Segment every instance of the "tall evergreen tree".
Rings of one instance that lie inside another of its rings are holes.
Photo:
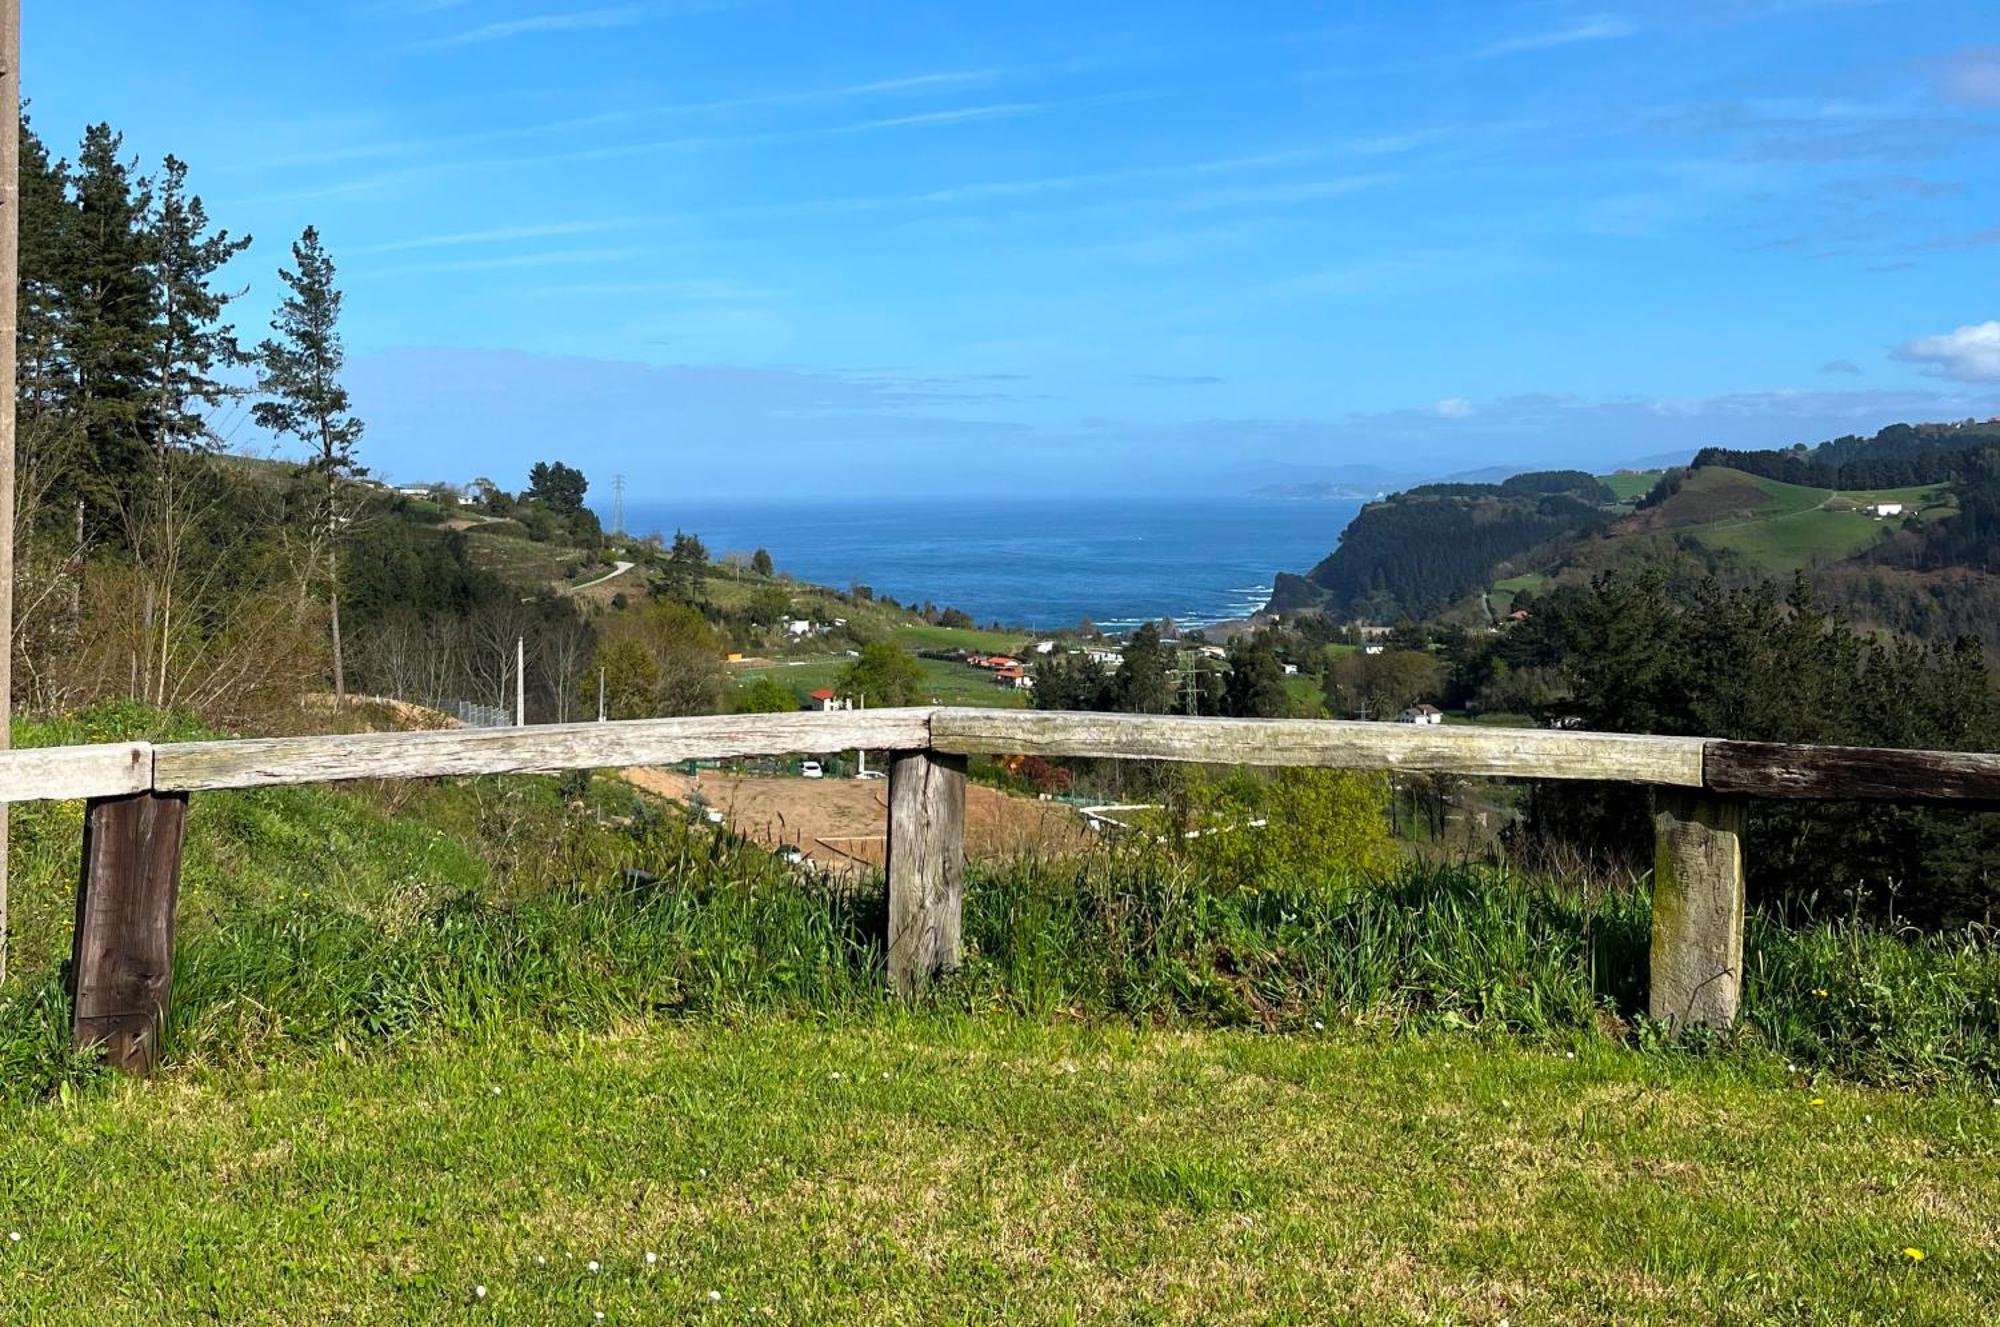
[[[233,327],[223,319],[228,305],[236,296],[217,288],[216,280],[222,267],[251,244],[250,236],[232,237],[227,230],[211,231],[203,200],[186,189],[187,164],[170,155],[164,161],[150,220],[159,323],[155,379],[157,444],[205,449],[215,441],[199,406],[216,407],[234,391],[216,375],[246,361]]]
[[[273,335],[258,347],[260,399],[252,415],[259,427],[300,439],[309,449],[307,472],[318,481],[318,501],[313,524],[319,540],[329,606],[335,704],[345,706],[345,676],[340,624],[339,542],[344,516],[342,494],[347,482],[365,472],[356,460],[355,450],[364,424],[351,413],[349,394],[340,381],[345,352],[338,327],[343,296],[334,284],[335,270],[315,228],[309,226],[291,248],[296,270],[279,269],[281,278],[290,291],[271,321]]]
[[[85,455],[76,480],[94,532],[114,531],[152,436],[152,381],[159,355],[158,293],[153,271],[153,239],[148,220],[152,194],[150,181],[138,174],[137,161],[121,159],[122,138],[104,123],[87,129],[76,168],[70,174],[75,210],[66,259],[59,264],[75,405],[85,442]]]

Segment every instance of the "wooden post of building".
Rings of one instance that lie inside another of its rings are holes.
[[[1730,1028],[1737,1016],[1743,963],[1745,898],[1742,844],[1744,811],[1741,801],[1686,789],[1660,788],[1654,793],[1655,857],[1653,892],[1649,1010],[1653,1017],[1676,1028],[1699,1023],[1720,1030]]]
[[[901,995],[914,995],[937,973],[956,969],[960,961],[967,758],[926,750],[892,752],[890,759],[886,870],[888,883],[888,977]]]
[[[157,1062],[170,994],[175,935],[175,919],[187,794],[140,793],[90,800],[86,812],[82,874],[77,899],[70,980],[73,1013],[72,1042],[78,1049],[101,1044],[107,1063],[126,1072],[147,1074]]]

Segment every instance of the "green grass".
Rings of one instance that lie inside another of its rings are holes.
[[[1549,584],[1551,578],[1545,573],[1528,573],[1496,581],[1490,592],[1493,610],[1497,614],[1503,616],[1511,612],[1515,598],[1524,591],[1539,593]]]
[[[913,650],[931,649],[970,650],[990,654],[1012,654],[1022,648],[1031,638],[1021,633],[996,632],[979,629],[945,627],[918,622],[909,622],[896,626],[891,634],[893,639]]]
[[[1647,471],[1649,472],[1600,475],[1599,480],[1607,486],[1621,502],[1645,496],[1658,482],[1662,471]]]
[[[0,1319],[26,1324],[283,1323],[848,1323],[1682,1323],[1687,1322],[1976,1323],[2000,1296],[2000,1238],[1990,1218],[2000,1175],[2000,1112],[1968,1094],[1905,1096],[1583,1044],[1574,1056],[1443,1033],[1398,1040],[1342,1032],[1289,1037],[887,1015],[847,1025],[783,1019],[627,1029],[595,1036],[515,1035],[193,1073],[70,1102],[0,1112],[0,1223],[22,1237],[0,1249]]]
[[[995,685],[990,672],[952,661],[923,658],[916,660],[924,673],[927,689],[926,696],[945,704],[1010,708],[1026,708],[1028,694]],[[731,668],[728,674],[739,689],[758,677],[768,675],[803,696],[816,689],[833,688],[852,661],[842,653],[781,661],[769,667]]]
[[[1938,485],[1871,491],[1839,491],[1809,488],[1731,471],[1731,475],[1754,484],[1768,500],[1751,514],[1690,527],[1690,532],[1711,548],[1736,554],[1757,569],[1770,573],[1853,557],[1878,543],[1889,527],[1858,509],[1874,502],[1901,501],[1912,511],[1936,502],[1948,490]]]
[[[602,777],[585,791],[529,777],[196,796],[164,1074],[146,1085],[114,1081],[66,1052],[60,979],[79,842],[75,806],[19,807],[14,817],[17,971],[0,998],[0,1234],[0,1322],[436,1322],[1051,1322],[1972,1322],[1999,1296],[2000,942],[1983,930],[1920,938],[1849,924],[1749,920],[1743,1027],[1729,1040],[1668,1044],[1639,1014],[1651,917],[1641,890],[1562,888],[1501,869],[1408,866],[1386,881],[1360,878],[1337,863],[1255,878],[1206,877],[1148,847],[1061,861],[972,864],[966,888],[966,967],[910,1012],[885,995],[881,883],[814,880]],[[42,742],[185,729],[121,708],[19,733]]]

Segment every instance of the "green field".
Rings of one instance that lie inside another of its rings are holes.
[[[1542,573],[1528,573],[1496,581],[1489,594],[1494,613],[1503,616],[1512,610],[1514,600],[1523,590],[1539,594],[1549,583],[1550,577]]]
[[[1946,486],[1936,485],[1876,491],[1838,491],[1809,488],[1731,471],[1731,475],[1750,482],[1766,495],[1766,503],[1752,513],[1692,527],[1690,532],[1709,548],[1735,553],[1760,570],[1777,573],[1819,562],[1844,560],[1867,550],[1882,538],[1890,524],[1860,512],[1860,507],[1880,501],[1901,501],[1911,513],[1936,502],[1947,492]]]
[[[1267,1035],[1042,1025],[1002,1016],[989,1020],[917,1017],[838,1025],[776,1019],[559,1037],[530,1034],[202,1071],[77,1102],[8,1110],[0,1127],[0,1188],[12,1241],[0,1253],[0,1320],[19,1323],[595,1323],[1324,1323],[1982,1322],[2000,1299],[2000,1111],[1965,1093],[1903,1096],[1585,1046],[1575,1056],[1454,1036]]]
[[[1021,633],[996,632],[980,629],[947,627],[918,622],[903,622],[893,629],[891,637],[911,650],[936,649],[967,650],[990,654],[1011,654],[1023,648],[1030,638]]]
[[[1596,476],[1623,502],[1642,497],[1656,485],[1663,471],[1646,471],[1648,472],[1611,474]]]
[[[921,658],[917,660],[930,689],[927,698],[945,704],[1016,708],[1028,706],[1028,694],[995,685],[990,672],[952,661]],[[728,672],[734,686],[741,688],[760,676],[770,676],[802,697],[817,689],[834,688],[852,660],[843,653],[780,661],[768,667],[731,667]]]

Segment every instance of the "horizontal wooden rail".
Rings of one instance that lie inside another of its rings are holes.
[[[857,749],[889,751],[886,973],[897,990],[912,993],[959,961],[967,755],[996,754],[1389,770],[1474,776],[1624,782],[1654,788],[1655,868],[1649,1009],[1664,1023],[1728,1026],[1737,1014],[1744,930],[1743,797],[1878,799],[2000,806],[2000,755],[1808,746],[1561,730],[940,708],[907,708],[162,744],[135,742],[0,752],[0,802],[89,798],[71,975],[74,1044],[104,1046],[111,1062],[142,1073],[156,1058],[170,992],[175,906],[187,794],[194,791],[362,779],[532,773]]]
[[[145,741],[44,748],[19,748],[0,752],[0,802],[71,799],[121,795],[151,790],[154,775],[153,746]]]
[[[930,709],[912,709],[716,716],[558,725],[261,739],[165,745],[154,748],[154,787],[161,791],[191,791],[360,779],[547,772],[681,762],[687,760],[862,749],[922,749],[928,746]]]
[[[932,718],[931,737],[935,749],[966,754],[1006,754],[1160,760],[1254,766],[1309,766],[1531,778],[1586,779],[1701,788],[1705,739],[1539,729],[1303,720],[1264,720],[954,708],[939,710]]]

